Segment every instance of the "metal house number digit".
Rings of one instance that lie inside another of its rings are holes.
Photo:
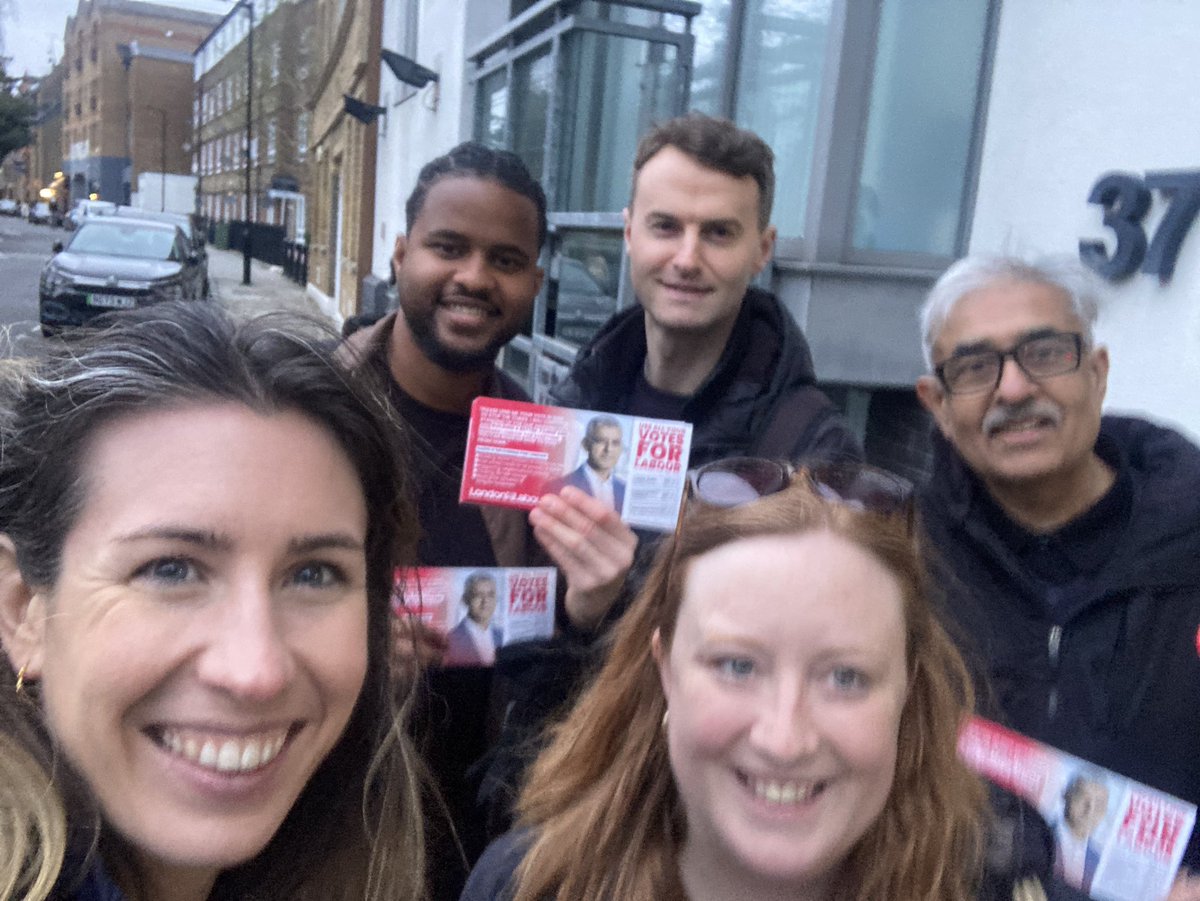
[[[1090,193],[1087,201],[1101,206],[1104,211],[1103,224],[1112,230],[1116,238],[1116,245],[1110,256],[1103,242],[1095,240],[1080,240],[1079,247],[1080,259],[1108,280],[1117,281],[1128,277],[1138,270],[1155,276],[1164,283],[1170,280],[1183,242],[1200,209],[1200,170],[1172,170],[1147,173],[1144,179],[1129,173],[1109,173],[1098,179]],[[1142,221],[1150,207],[1152,191],[1159,191],[1167,200],[1167,209],[1148,246]]]

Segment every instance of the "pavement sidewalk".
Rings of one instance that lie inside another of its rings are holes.
[[[207,249],[210,288],[213,298],[237,316],[246,317],[265,312],[280,310],[321,316],[322,312],[315,302],[308,296],[304,287],[287,278],[280,267],[266,264],[258,260],[252,260],[251,285],[243,285],[243,256],[239,251],[222,250],[210,245]]]

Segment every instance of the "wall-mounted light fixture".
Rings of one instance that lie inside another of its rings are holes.
[[[399,81],[419,89],[424,87],[431,82],[438,82],[439,78],[438,74],[407,57],[385,48],[381,50],[381,58]]]
[[[344,94],[344,111],[350,116],[367,125],[373,124],[380,115],[386,114],[386,109],[381,106],[366,103],[348,94]]]

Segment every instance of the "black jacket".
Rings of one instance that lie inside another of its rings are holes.
[[[747,291],[728,343],[716,367],[684,407],[683,418],[694,425],[690,461],[693,467],[730,456],[763,455],[797,460],[809,456],[861,459],[859,444],[834,405],[815,388],[815,373],[807,341],[787,310],[771,293],[752,287]],[[644,366],[647,349],[643,308],[636,305],[613,316],[580,352],[570,374],[550,392],[551,402],[557,405],[625,414],[637,379]],[[773,447],[762,447],[764,437],[778,410],[789,416],[787,400],[809,394],[814,416],[784,433],[782,440],[771,441]]]
[[[790,316],[773,295],[752,287],[747,293],[727,346],[714,371],[686,405],[683,417],[694,424],[690,462],[692,466],[734,455],[756,454],[793,459],[809,456],[861,458],[859,445],[835,407],[815,386],[812,361],[806,340]],[[574,698],[599,664],[604,642],[595,641],[621,616],[643,578],[660,536],[642,533],[638,555],[621,597],[613,604],[604,626],[593,635],[580,635],[566,628],[551,640],[518,644],[499,650],[495,670],[503,695],[509,699],[500,738],[485,765],[481,794],[492,829],[507,825],[507,815],[521,774],[540,746],[536,739],[542,728]],[[638,306],[614,315],[582,351],[568,377],[551,391],[550,403],[575,408],[625,413],[647,353],[643,310]],[[776,415],[782,419],[772,428]]]
[[[989,678],[993,701],[1006,724],[1036,739],[1195,804],[1200,801],[1200,449],[1175,432],[1134,418],[1104,417],[1097,446],[1129,477],[1132,493],[1128,517],[1112,526],[1121,530],[1112,554],[1053,604],[1043,584],[1030,575],[990,525],[979,504],[984,488],[946,441],[936,435],[934,475],[921,496],[922,517],[943,570],[940,574],[950,616],[968,655]],[[1200,863],[1200,843],[1194,835],[1184,861],[1193,867]]]
[[[991,828],[1005,830],[1009,839],[1000,855],[990,852],[977,897],[978,901],[1011,901],[1017,882],[1033,879],[1041,886],[1047,901],[1086,901],[1086,897],[1061,883],[1053,876],[1054,842],[1051,830],[1033,808],[1005,792],[993,788],[992,808],[997,818]],[[517,829],[505,834],[490,845],[472,871],[459,901],[511,901],[514,894],[513,878],[533,841],[533,833],[524,829]]]

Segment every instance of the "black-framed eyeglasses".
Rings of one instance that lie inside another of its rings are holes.
[[[913,485],[905,479],[867,464],[851,463],[816,463],[798,468],[785,461],[747,457],[738,457],[713,462],[690,472],[686,504],[691,497],[709,506],[728,508],[744,505],[786,490],[797,476],[805,478],[811,490],[825,500],[846,505],[858,510],[889,516],[902,516],[911,534],[913,518]],[[680,525],[685,511],[681,507]]]
[[[1006,351],[983,349],[956,354],[936,366],[934,371],[949,393],[958,395],[980,393],[994,390],[999,385],[1005,360],[1012,358],[1028,378],[1034,381],[1075,371],[1079,368],[1082,359],[1084,343],[1080,333],[1052,332],[1027,337]]]

